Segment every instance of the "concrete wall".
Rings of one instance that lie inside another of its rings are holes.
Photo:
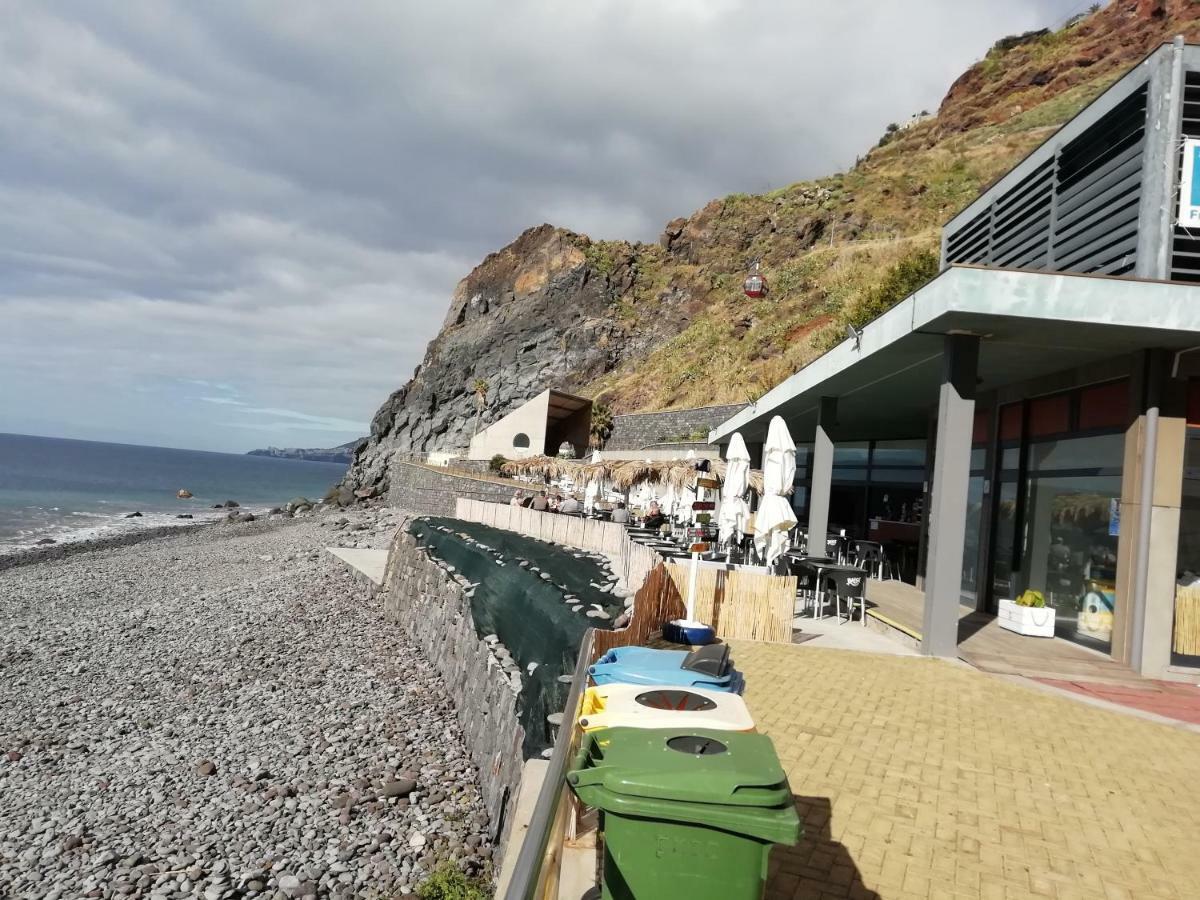
[[[613,431],[605,445],[605,449],[620,450],[639,449],[697,431],[702,431],[706,433],[744,408],[745,404],[728,405],[613,416]]]
[[[393,461],[391,465],[388,503],[415,514],[449,516],[455,516],[455,504],[458,496],[499,503],[508,503],[518,487],[528,491],[529,485],[504,484],[446,470],[403,461]]]
[[[1176,562],[1179,536],[1184,456],[1186,451],[1186,418],[1163,415],[1159,419],[1152,502],[1148,579],[1141,640],[1141,674],[1155,678],[1172,678],[1169,670],[1174,618]],[[1140,417],[1127,432],[1125,473],[1122,481],[1121,532],[1119,540],[1118,611],[1124,606],[1126,611],[1114,628],[1113,656],[1129,660],[1134,656],[1135,649],[1130,643],[1135,632],[1131,617],[1137,559],[1137,536],[1143,502],[1141,480],[1145,457],[1145,417]]]
[[[524,733],[517,716],[519,681],[516,686],[476,632],[466,591],[467,583],[458,575],[447,571],[440,559],[433,558],[403,526],[393,539],[384,584],[384,608],[388,619],[403,627],[441,674],[453,699],[467,749],[479,773],[483,796],[491,817],[492,835],[502,851],[521,779]]]
[[[514,459],[542,454],[546,440],[548,408],[550,393],[545,391],[482,430],[472,439],[468,456],[472,460],[488,460],[497,454]],[[526,448],[514,447],[514,439],[519,434],[524,434],[529,440]]]

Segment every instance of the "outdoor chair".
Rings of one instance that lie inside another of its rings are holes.
[[[836,606],[836,614],[840,621],[843,601],[846,605],[846,621],[852,621],[855,604],[859,607],[860,618],[865,628],[866,622],[866,592],[867,574],[859,575],[843,575],[839,577],[830,576],[825,579],[825,589],[822,593],[833,593]]]

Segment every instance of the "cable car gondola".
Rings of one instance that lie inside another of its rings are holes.
[[[766,296],[768,289],[767,282],[764,276],[760,275],[758,264],[756,261],[751,272],[746,278],[743,283],[743,290],[746,297],[754,299],[758,299]]]

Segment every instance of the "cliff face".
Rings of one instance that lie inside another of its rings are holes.
[[[954,83],[936,113],[889,129],[851,170],[761,195],[731,195],[668,223],[658,243],[597,242],[547,224],[527,231],[506,248],[487,257],[456,289],[444,325],[408,384],[390,396],[373,420],[370,439],[359,451],[343,484],[362,497],[385,490],[390,455],[466,448],[474,428],[477,407],[474,380],[489,384],[481,424],[492,422],[548,386],[604,398],[615,412],[748,402],[820,354],[850,323],[861,324],[901,298],[888,285],[912,289],[912,274],[934,271],[940,226],[1147,53],[1176,34],[1200,40],[1200,4],[1189,0],[1118,0],[1059,29],[1005,37]],[[757,259],[772,288],[766,299],[748,301],[739,288],[748,267]]]
[[[619,256],[600,254],[588,238],[546,224],[527,231],[502,250],[490,255],[456,287],[442,330],[429,345],[424,358],[410,381],[390,396],[373,418],[370,437],[358,452],[345,483],[365,497],[387,490],[387,461],[395,454],[424,457],[431,450],[464,450],[474,431],[479,402],[474,386],[478,379],[487,383],[486,404],[479,418],[481,426],[496,420],[548,387],[576,391],[630,357],[661,341],[666,328],[630,335],[616,305],[637,279],[631,247]]]

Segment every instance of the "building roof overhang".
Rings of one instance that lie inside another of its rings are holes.
[[[797,441],[810,441],[822,397],[837,398],[838,433],[865,437],[923,437],[941,380],[945,337],[959,332],[981,336],[977,389],[981,392],[1126,355],[1145,348],[1184,349],[1200,345],[1200,285],[1034,271],[954,266],[862,329],[860,343],[848,338],[710,432],[710,442],[725,443],[736,430],[748,441],[763,440],[771,417],[783,416]]]

